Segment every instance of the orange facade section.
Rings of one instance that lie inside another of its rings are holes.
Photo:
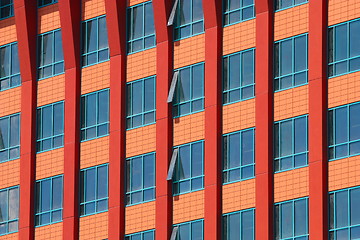
[[[303,86],[294,88],[274,93],[274,121],[276,121],[306,114],[309,112],[308,105],[309,107],[308,100],[308,85]]]
[[[173,142],[174,146],[183,144],[199,140],[204,139],[204,134],[205,123],[204,125],[205,117],[205,113],[203,112],[193,114],[177,118],[176,117],[173,121]]]
[[[105,213],[101,213],[83,217],[80,218],[80,222],[79,239],[82,240],[107,239],[108,237],[108,212],[103,212]]]
[[[139,4],[143,2],[150,1],[148,0],[127,0],[128,4],[128,6],[131,6]]]
[[[309,22],[308,23],[309,18],[308,15],[309,9],[308,11],[309,4],[304,4],[299,6],[280,11],[275,13],[274,28],[274,37],[275,41],[293,36],[308,32],[309,26],[308,28]]]
[[[329,0],[328,21],[328,25],[330,26],[336,24],[353,19],[357,18],[359,17],[360,7],[360,1],[356,0],[341,0],[343,1],[335,0]]]
[[[58,4],[52,4],[38,9],[38,32],[39,34],[43,33],[60,28],[61,27],[60,22],[60,17],[59,13]]]
[[[15,88],[9,89],[5,91],[0,92],[0,100],[1,104],[0,111],[0,117],[6,116],[12,114],[17,113],[21,111],[21,87],[17,87]]]
[[[1,163],[0,166],[0,172],[3,173],[7,173],[5,174],[0,174],[0,189],[18,185],[20,182],[20,159],[15,159],[17,160],[13,160]]]
[[[102,63],[93,65],[88,67],[82,68],[81,79],[81,94],[84,94],[100,90],[105,88],[109,88],[110,86],[110,61],[107,61]]]
[[[223,106],[223,134],[240,130],[252,127],[256,126],[255,125],[255,99],[250,99],[248,100],[239,102]]]
[[[174,42],[174,69],[180,68],[186,66],[200,62],[205,60],[205,34],[201,34],[196,36],[177,41]]]
[[[15,233],[11,234],[0,236],[0,240],[17,240],[19,239],[19,235],[18,233]]]
[[[360,100],[360,86],[359,82],[360,76],[360,72],[357,72],[341,76],[328,79],[328,107],[331,108],[335,107],[358,101]]]
[[[255,207],[255,179],[251,179],[247,180],[234,183],[223,185],[222,189],[223,193],[223,204],[222,202],[223,213],[227,213]]]
[[[256,19],[252,19],[254,20],[251,20],[232,25],[223,28],[223,55],[225,55],[240,51],[251,48],[255,47],[255,43],[256,37],[255,39],[256,26],[255,28],[256,23]]]
[[[110,162],[109,161],[109,136],[99,138],[83,142],[80,145],[80,168],[82,169],[102,164]]]
[[[62,240],[63,236],[63,223],[62,222],[58,223],[57,223],[45,226],[35,228],[35,239],[38,240],[50,240],[48,239],[55,240]]]
[[[65,99],[65,76],[66,75],[63,74],[56,76],[38,81],[37,88],[37,106],[41,106],[60,101]]]
[[[16,18],[12,17],[0,21],[0,46],[3,45],[13,42],[17,41],[17,36],[15,23],[15,19]]]
[[[156,74],[156,48],[153,48],[148,50],[128,55],[127,59],[127,63],[126,74],[127,74],[126,79],[127,82],[139,79],[150,76]]]
[[[125,230],[126,234],[129,234],[142,231],[149,230],[155,228],[155,201],[144,203],[131,206],[125,208]]]
[[[93,18],[105,14],[105,0],[82,0],[82,20],[85,20]]]
[[[40,153],[36,155],[36,179],[43,179],[49,177],[58,175],[63,174],[64,170],[64,148],[59,148],[57,149]]]
[[[156,150],[156,124],[146,126],[126,131],[126,157],[130,157],[143,154],[150,152],[152,152]]]
[[[202,218],[204,218],[204,191],[195,191],[197,192],[186,193],[188,194],[183,194],[173,197],[173,224],[190,221]]]
[[[360,167],[360,156],[353,156],[355,157],[346,158],[329,162],[329,191],[334,191],[340,189],[352,187],[360,185],[360,177],[359,173]]]
[[[292,199],[303,197],[309,195],[309,167],[305,167],[301,168],[283,172],[274,174],[274,202],[279,202]]]

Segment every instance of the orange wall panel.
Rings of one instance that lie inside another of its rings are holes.
[[[105,213],[101,213],[83,217],[80,218],[79,237],[80,240],[100,240],[108,238],[108,212],[103,212]]]
[[[15,19],[16,18],[12,17],[0,21],[0,46],[3,45],[13,42],[17,41],[16,29],[15,24]]]
[[[156,48],[153,48],[148,50],[128,55],[127,60],[127,66],[126,73],[127,75],[126,80],[127,82],[139,79],[150,76],[156,74]]]
[[[227,213],[255,207],[255,179],[250,179],[248,180],[242,181],[234,183],[223,185],[223,203],[222,207],[223,209],[223,213]]]
[[[256,37],[255,36],[256,28],[255,23],[256,25],[256,19],[251,20],[232,25],[223,28],[223,55],[225,55],[240,51],[254,47],[255,47],[255,41]]]
[[[103,164],[109,162],[109,136],[99,138],[83,142],[80,145],[80,167],[81,169],[90,167]]]
[[[150,152],[152,152],[156,150],[156,124],[146,126],[130,130],[126,132],[126,158],[130,157],[143,154]]]
[[[329,161],[329,191],[333,191],[341,189],[360,185],[360,177],[359,173],[360,169],[360,156],[353,156],[355,157],[346,158],[333,161]]]
[[[0,101],[1,105],[0,110],[0,117],[6,116],[12,114],[17,113],[21,111],[21,87],[18,87],[10,89],[0,92]]]
[[[223,134],[240,130],[252,127],[256,126],[255,125],[255,99],[250,99],[248,100],[239,102],[223,106]]]
[[[37,106],[41,106],[60,101],[65,99],[65,76],[66,75],[62,74],[60,75],[38,81],[37,88],[38,92],[37,93]]]
[[[0,236],[0,240],[18,240],[19,238],[19,237],[18,233],[13,233],[11,234]]]
[[[131,6],[139,4],[143,2],[146,2],[150,0],[127,0],[128,4],[128,6]]]
[[[52,4],[38,9],[38,34],[44,33],[61,27],[60,22],[60,17],[59,13],[58,4]]]
[[[275,13],[274,26],[274,37],[275,41],[293,36],[308,32],[308,10],[309,4],[304,4],[299,6],[298,6],[277,12]]]
[[[36,156],[36,179],[43,179],[49,177],[58,175],[63,174],[64,170],[64,148],[59,148],[57,149],[40,153],[39,152]]]
[[[173,224],[190,221],[202,218],[204,218],[204,191],[195,191],[197,192],[186,193],[188,194],[183,194],[173,197]]]
[[[329,0],[328,18],[328,22],[329,26],[346,21],[360,17],[360,1],[356,0]]]
[[[40,227],[35,228],[35,239],[38,240],[50,240],[48,239],[55,240],[62,240],[63,236],[62,231],[63,233],[63,223],[61,222],[59,223],[57,223]]]
[[[205,129],[205,111],[173,119],[173,124],[174,131],[173,138],[173,142],[174,146],[183,144],[195,141],[202,139],[204,139]]]
[[[129,234],[142,231],[149,230],[155,228],[155,201],[151,201],[151,202],[144,203],[131,206],[125,208],[125,230],[126,234]]]
[[[4,162],[0,164],[0,173],[0,189],[18,185],[20,182],[20,159],[17,159],[5,162]]]
[[[328,81],[328,107],[330,108],[358,101],[360,101],[360,81],[359,83],[360,76],[360,72],[356,72],[354,73],[348,74],[337,77],[331,78]]]
[[[84,94],[100,90],[105,88],[109,88],[110,86],[110,61],[108,61],[83,68],[82,67],[81,80],[81,94]]]
[[[180,68],[186,66],[200,62],[205,60],[205,34],[201,34],[196,36],[177,41],[174,42],[174,69]]]
[[[82,0],[82,20],[85,20],[93,18],[105,14],[105,1],[103,0]]]

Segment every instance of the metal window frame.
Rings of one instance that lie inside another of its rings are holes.
[[[6,224],[6,232],[2,234],[0,234],[0,236],[2,236],[13,233],[17,232],[19,230],[13,231],[9,231],[9,223],[18,222],[19,220],[19,211],[18,213],[18,217],[15,219],[8,220],[10,219],[8,219],[4,221],[0,222],[0,224]],[[9,191],[13,189],[18,189],[18,194],[19,192],[19,185],[15,186],[6,188],[0,189],[0,192],[5,192],[6,190],[7,198],[7,212],[9,212],[9,201],[10,203],[9,195]],[[18,196],[18,204],[20,200],[20,199]]]
[[[223,215],[222,219],[224,228],[223,231],[223,236],[224,240],[232,240],[228,238],[225,238],[225,232],[227,237],[228,235],[229,237],[229,229],[227,228],[225,228],[225,222],[229,219],[227,219],[229,216],[239,214],[239,219],[240,217],[239,223],[240,223],[239,227],[240,231],[240,236],[238,237],[241,237],[243,232],[242,216],[244,213],[251,212],[253,216],[253,223],[254,223],[253,227],[254,231],[253,234],[254,238],[252,239],[244,239],[240,238],[240,240],[254,240],[255,238],[255,208],[248,208],[250,209],[246,209],[238,211],[228,213],[224,214]]]
[[[6,119],[8,123],[8,139],[6,139],[7,143],[7,144],[9,147],[1,149],[1,152],[7,151],[7,156],[8,156],[7,160],[1,161],[0,162],[1,163],[9,161],[20,158],[20,154],[19,152],[19,156],[15,158],[10,158],[10,150],[18,148],[20,153],[20,131],[21,123],[20,125],[21,118],[21,114],[19,113],[15,113],[13,114],[1,117],[0,116],[0,120],[2,120]],[[12,126],[11,122],[11,118],[15,116],[18,116],[19,118],[19,124],[18,129],[19,127],[19,133],[18,138],[19,136],[19,141],[18,145],[10,146],[11,135],[10,133]],[[0,136],[0,144],[5,141],[2,137],[2,133]],[[1,128],[0,131],[1,133]]]
[[[223,25],[224,27],[233,25],[238,23],[243,22],[250,20],[255,19],[255,4],[253,0],[253,4],[247,5],[248,6],[243,6],[243,4],[244,0],[241,0],[240,3],[240,7],[236,9],[230,10],[226,10],[225,5],[226,7],[226,3],[229,4],[230,0],[224,0],[223,5]],[[227,23],[225,23],[225,21],[226,17],[235,12],[239,12],[240,14],[240,18],[239,20]],[[243,11],[249,8],[253,8],[253,16],[250,18],[244,19],[243,16]]]
[[[168,95],[167,103],[172,103],[174,97],[177,84],[178,81],[179,71],[174,71],[173,76],[170,87]]]
[[[0,92],[3,91],[20,86],[21,86],[21,80],[20,69],[19,67],[19,72],[15,73],[14,73],[11,71],[12,67],[12,63],[15,59],[14,58],[13,49],[12,49],[16,44],[16,47],[18,47],[17,42],[13,42],[11,43],[10,43],[3,45],[0,46],[0,49],[9,47],[10,55],[9,72],[10,74],[6,76],[4,76],[0,78],[0,82],[8,79],[9,81],[9,87],[5,88],[0,88]],[[14,77],[20,77],[19,82],[17,85],[13,85],[13,81],[12,81]],[[17,61],[19,64],[19,59],[18,57]]]

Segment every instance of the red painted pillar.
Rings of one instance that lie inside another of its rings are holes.
[[[20,144],[21,148],[20,153],[20,206],[19,229],[19,239],[34,239],[34,194],[36,155],[36,134],[37,80],[36,44],[37,36],[37,5],[36,1],[28,0],[19,0],[14,2],[15,19],[17,34],[20,69],[22,81],[21,92],[21,131]]]
[[[327,99],[327,54],[328,0],[311,0],[309,4],[309,37],[309,94],[309,196],[309,227],[310,239],[319,240],[324,240],[328,239],[328,158],[327,153],[328,149],[327,142],[327,110],[328,106]]]
[[[59,0],[59,7],[63,45],[65,66],[65,88],[64,143],[64,187],[63,220],[63,240],[74,240],[79,238],[79,201],[78,197],[79,193],[80,144],[80,107],[81,85],[80,47],[81,13],[81,0]]]
[[[256,12],[256,46],[255,71],[256,81],[255,85],[256,91],[256,120],[255,143],[255,152],[256,162],[255,166],[256,178],[256,205],[255,228],[256,239],[261,240],[268,240],[273,239],[273,214],[274,192],[273,188],[274,184],[273,165],[273,109],[274,105],[273,80],[273,38],[274,31],[273,27],[274,17],[272,0],[255,0]]]

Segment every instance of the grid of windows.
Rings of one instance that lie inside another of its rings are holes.
[[[246,179],[254,177],[254,133],[254,129],[248,129],[224,135],[223,140],[223,154],[224,158],[223,165],[223,179],[224,183],[228,183],[232,182]]]
[[[333,26],[329,27],[329,44],[328,42],[329,50],[329,77],[332,77],[360,70],[360,47],[359,43],[360,35],[360,19],[353,20]]]
[[[330,230],[329,235],[329,239],[333,240],[352,239],[360,239],[360,207],[359,209],[360,201],[360,187],[355,187],[341,190],[330,193],[329,198],[329,228]]]
[[[274,211],[275,219],[275,240],[308,240],[308,198],[301,198],[275,204],[275,213]]]
[[[155,104],[156,96],[155,97],[156,85],[155,76],[154,76],[134,81],[127,83],[127,129],[129,129],[147,125],[155,122],[155,114],[156,108]]]
[[[105,16],[98,16],[100,17],[93,18],[82,22],[82,66],[87,66],[91,65],[108,60],[109,58],[108,36],[107,35],[106,19]]]
[[[15,114],[11,115],[0,118],[0,163],[3,162],[19,158],[20,154],[20,114]]]
[[[186,222],[173,226],[176,227],[177,225],[178,229],[176,239],[177,240],[190,240],[188,239],[195,240],[203,240],[204,238],[204,221],[202,218],[201,220],[197,220],[188,222]]]
[[[0,189],[0,236],[18,231],[19,209],[19,188],[17,185],[16,187],[12,187],[4,189]]]
[[[63,176],[55,176],[50,178],[39,180],[36,182],[36,186],[35,203],[36,203],[35,210],[35,225],[38,226],[54,223],[62,221],[63,201]]]
[[[202,0],[179,0],[177,8],[176,19],[174,28],[175,34],[174,39],[177,40],[193,36],[204,32],[204,20],[202,4]]]
[[[275,0],[275,11],[282,10],[293,7],[303,4],[308,2],[308,0]]]
[[[173,186],[173,191],[174,195],[195,191],[203,188],[204,169],[203,158],[203,147],[204,141],[198,141],[175,147],[179,149],[176,163],[175,168]]]
[[[147,231],[131,234],[125,236],[125,240],[154,240],[155,238],[155,230],[151,230]]]
[[[328,116],[329,132],[329,159],[332,160],[346,157],[360,154],[360,102],[355,103],[335,108],[329,110]]]
[[[274,124],[274,167],[276,172],[302,167],[308,164],[308,116],[300,116],[298,117],[292,118],[280,121]]]
[[[225,0],[224,3],[224,25],[226,26],[244,21],[249,20],[255,17],[255,11],[254,0]]]
[[[81,141],[88,140],[108,135],[109,131],[109,89],[104,89],[106,90],[102,90],[84,95],[81,98],[81,119],[80,117],[81,125]]]
[[[305,84],[308,82],[308,48],[307,46],[308,38],[307,34],[303,34],[276,42],[274,52],[274,91],[282,90]]]
[[[64,138],[64,101],[51,104],[40,107],[37,110],[37,151],[40,152],[58,148],[63,146]]]
[[[175,91],[173,109],[173,113],[174,117],[182,116],[200,111],[204,109],[204,63],[198,63],[200,64],[191,65],[177,70],[175,71],[179,71],[178,79]]]
[[[255,209],[249,209],[245,210],[224,214],[223,219],[223,234],[224,240],[254,240],[254,236],[255,232],[254,233],[255,215]]]
[[[0,91],[2,91],[13,87],[20,86],[21,82],[20,73],[19,63],[18,52],[18,47],[16,42],[1,46],[0,47]]]
[[[108,210],[108,164],[103,164],[105,165],[101,165],[81,170],[80,173],[80,215],[83,216],[103,212]]]
[[[127,205],[135,204],[153,200],[155,199],[155,153],[146,154],[126,159],[126,189]]]
[[[226,56],[224,57],[223,62],[223,103],[226,104],[248,99],[254,97],[254,86],[255,58],[255,49],[250,49]]]
[[[128,53],[131,53],[140,51],[151,48],[155,46],[155,36],[154,19],[152,3],[153,2],[149,1],[130,7],[127,12],[128,14]]]
[[[38,5],[39,7],[43,7],[48,5],[53,4],[58,2],[58,0],[38,0]]]
[[[13,0],[0,0],[0,20],[3,19],[14,16],[14,11]]]

